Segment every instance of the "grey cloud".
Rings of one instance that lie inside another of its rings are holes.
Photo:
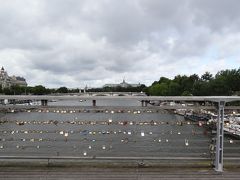
[[[89,82],[98,85],[104,82],[114,81],[120,79],[124,76],[129,76],[129,81],[137,81],[137,77],[141,77],[143,82],[149,84],[163,75],[171,77],[180,69],[186,68],[173,66],[184,66],[184,62],[194,62],[197,73],[202,71],[199,67],[199,62],[207,59],[206,54],[214,48],[220,52],[224,51],[223,59],[233,54],[238,59],[237,48],[226,50],[229,45],[239,47],[239,31],[240,13],[238,9],[240,1],[236,0],[144,0],[122,0],[83,0],[79,1],[73,0],[21,0],[0,0],[0,64],[8,67],[15,66],[11,68],[20,72],[14,72],[24,74],[31,84],[42,83],[51,86],[56,86],[63,84],[75,87],[77,83],[84,84]],[[12,59],[13,63],[1,59]],[[22,64],[20,60],[24,60],[29,63]],[[218,59],[211,59],[212,62]]]
[[[206,26],[212,30],[213,31],[220,31],[234,28],[235,30],[236,26],[239,28],[240,16],[239,8],[240,4],[240,1],[236,0],[227,0],[229,1],[224,0],[222,1],[214,0],[208,1],[210,0],[195,0],[197,1],[192,1],[191,5],[195,12],[194,21],[196,25]]]

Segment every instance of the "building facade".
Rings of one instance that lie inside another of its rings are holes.
[[[124,81],[119,84],[105,84],[103,87],[103,88],[108,87],[114,88],[119,87],[125,88],[132,87],[140,87],[141,86],[140,82],[139,84],[131,84],[126,82],[124,78],[123,80]]]
[[[0,73],[0,87],[1,85],[2,89],[7,88],[11,88],[9,87],[14,86],[16,85],[26,87],[27,85],[26,81],[23,77],[15,76],[9,76],[8,74],[2,66]]]

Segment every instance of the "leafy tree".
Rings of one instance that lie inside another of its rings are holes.
[[[213,79],[213,75],[209,72],[204,72],[206,73],[202,75],[201,78],[202,81],[207,81],[208,82]]]
[[[182,75],[179,75],[175,76],[175,77],[173,81],[179,84],[180,88],[181,89],[179,89],[181,93],[180,94],[184,91],[192,91],[192,86],[194,82],[192,82],[192,81],[189,77],[185,75],[181,76]]]
[[[168,85],[166,83],[162,83],[160,84],[155,84],[154,86],[150,87],[149,92],[151,95],[160,96],[166,96],[168,93]]]
[[[179,84],[173,81],[171,81],[169,85],[168,91],[169,89],[168,95],[171,96],[177,96],[181,95],[180,91],[181,93],[181,88]]]
[[[172,81],[171,80],[165,77],[161,77],[159,81],[158,82],[159,84],[164,83],[168,84]]]
[[[235,91],[239,91],[240,87],[240,67],[237,71],[236,69],[231,70],[227,70],[221,71],[216,74],[215,79],[219,79],[217,80],[222,81],[230,88],[230,90],[234,92]]]
[[[39,86],[36,86],[31,89],[31,93],[35,95],[41,95],[48,94],[49,91],[43,86],[41,85],[37,85]]]
[[[192,96],[192,95],[189,91],[185,91],[180,95],[183,96]]]
[[[28,93],[27,92],[27,87],[25,87],[21,86],[15,85],[10,88],[14,95],[20,95]]]
[[[158,84],[159,82],[158,81],[154,81],[152,84],[152,86]]]
[[[68,89],[68,93],[79,93],[80,89],[78,88],[74,89]]]
[[[231,91],[230,87],[228,86],[226,82],[225,77],[218,77],[218,78],[212,81],[211,82],[210,87],[211,91],[209,92],[210,94],[208,95],[215,95],[217,96],[220,95],[218,96],[223,95],[230,95],[232,94]]]
[[[238,94],[240,91],[240,67],[239,69],[225,70],[218,72],[215,76],[215,77],[209,72],[205,72],[201,77],[201,78],[196,74],[191,75],[189,76],[183,75],[179,75],[175,76],[173,80],[163,77],[161,77],[159,81],[155,81],[148,89],[149,96],[150,95],[186,95],[204,96],[215,95],[229,95]]]
[[[59,88],[58,88],[56,92],[59,93],[68,93],[69,92],[67,87],[61,87]]]
[[[7,95],[14,95],[13,91],[9,88],[4,88],[3,91],[4,94]]]

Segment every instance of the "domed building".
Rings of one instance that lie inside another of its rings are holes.
[[[119,87],[125,88],[132,87],[140,87],[141,86],[140,82],[139,84],[131,84],[126,82],[124,78],[123,81],[121,83],[117,84],[105,84],[103,87],[103,88],[108,87],[114,88]]]
[[[6,88],[10,88],[12,86],[16,85],[26,87],[27,85],[26,81],[23,77],[15,76],[9,76],[7,72],[5,70],[3,66],[0,71],[0,85],[2,88],[2,89]]]

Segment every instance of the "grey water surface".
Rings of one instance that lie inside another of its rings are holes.
[[[108,111],[109,112],[96,113],[92,112],[70,113],[34,112],[8,113],[0,119],[7,121],[0,125],[0,150],[1,156],[58,156],[113,157],[210,157],[209,146],[212,141],[213,136],[203,127],[201,127],[196,123],[186,121],[183,117],[164,111],[154,112],[138,112],[120,113]],[[97,105],[102,106],[106,106],[106,110],[110,106],[140,106],[140,102],[128,101],[98,101]],[[48,104],[55,106],[90,106],[91,102],[61,101]],[[226,144],[230,149],[225,151],[236,155],[239,153],[239,143],[230,144],[226,137]]]

